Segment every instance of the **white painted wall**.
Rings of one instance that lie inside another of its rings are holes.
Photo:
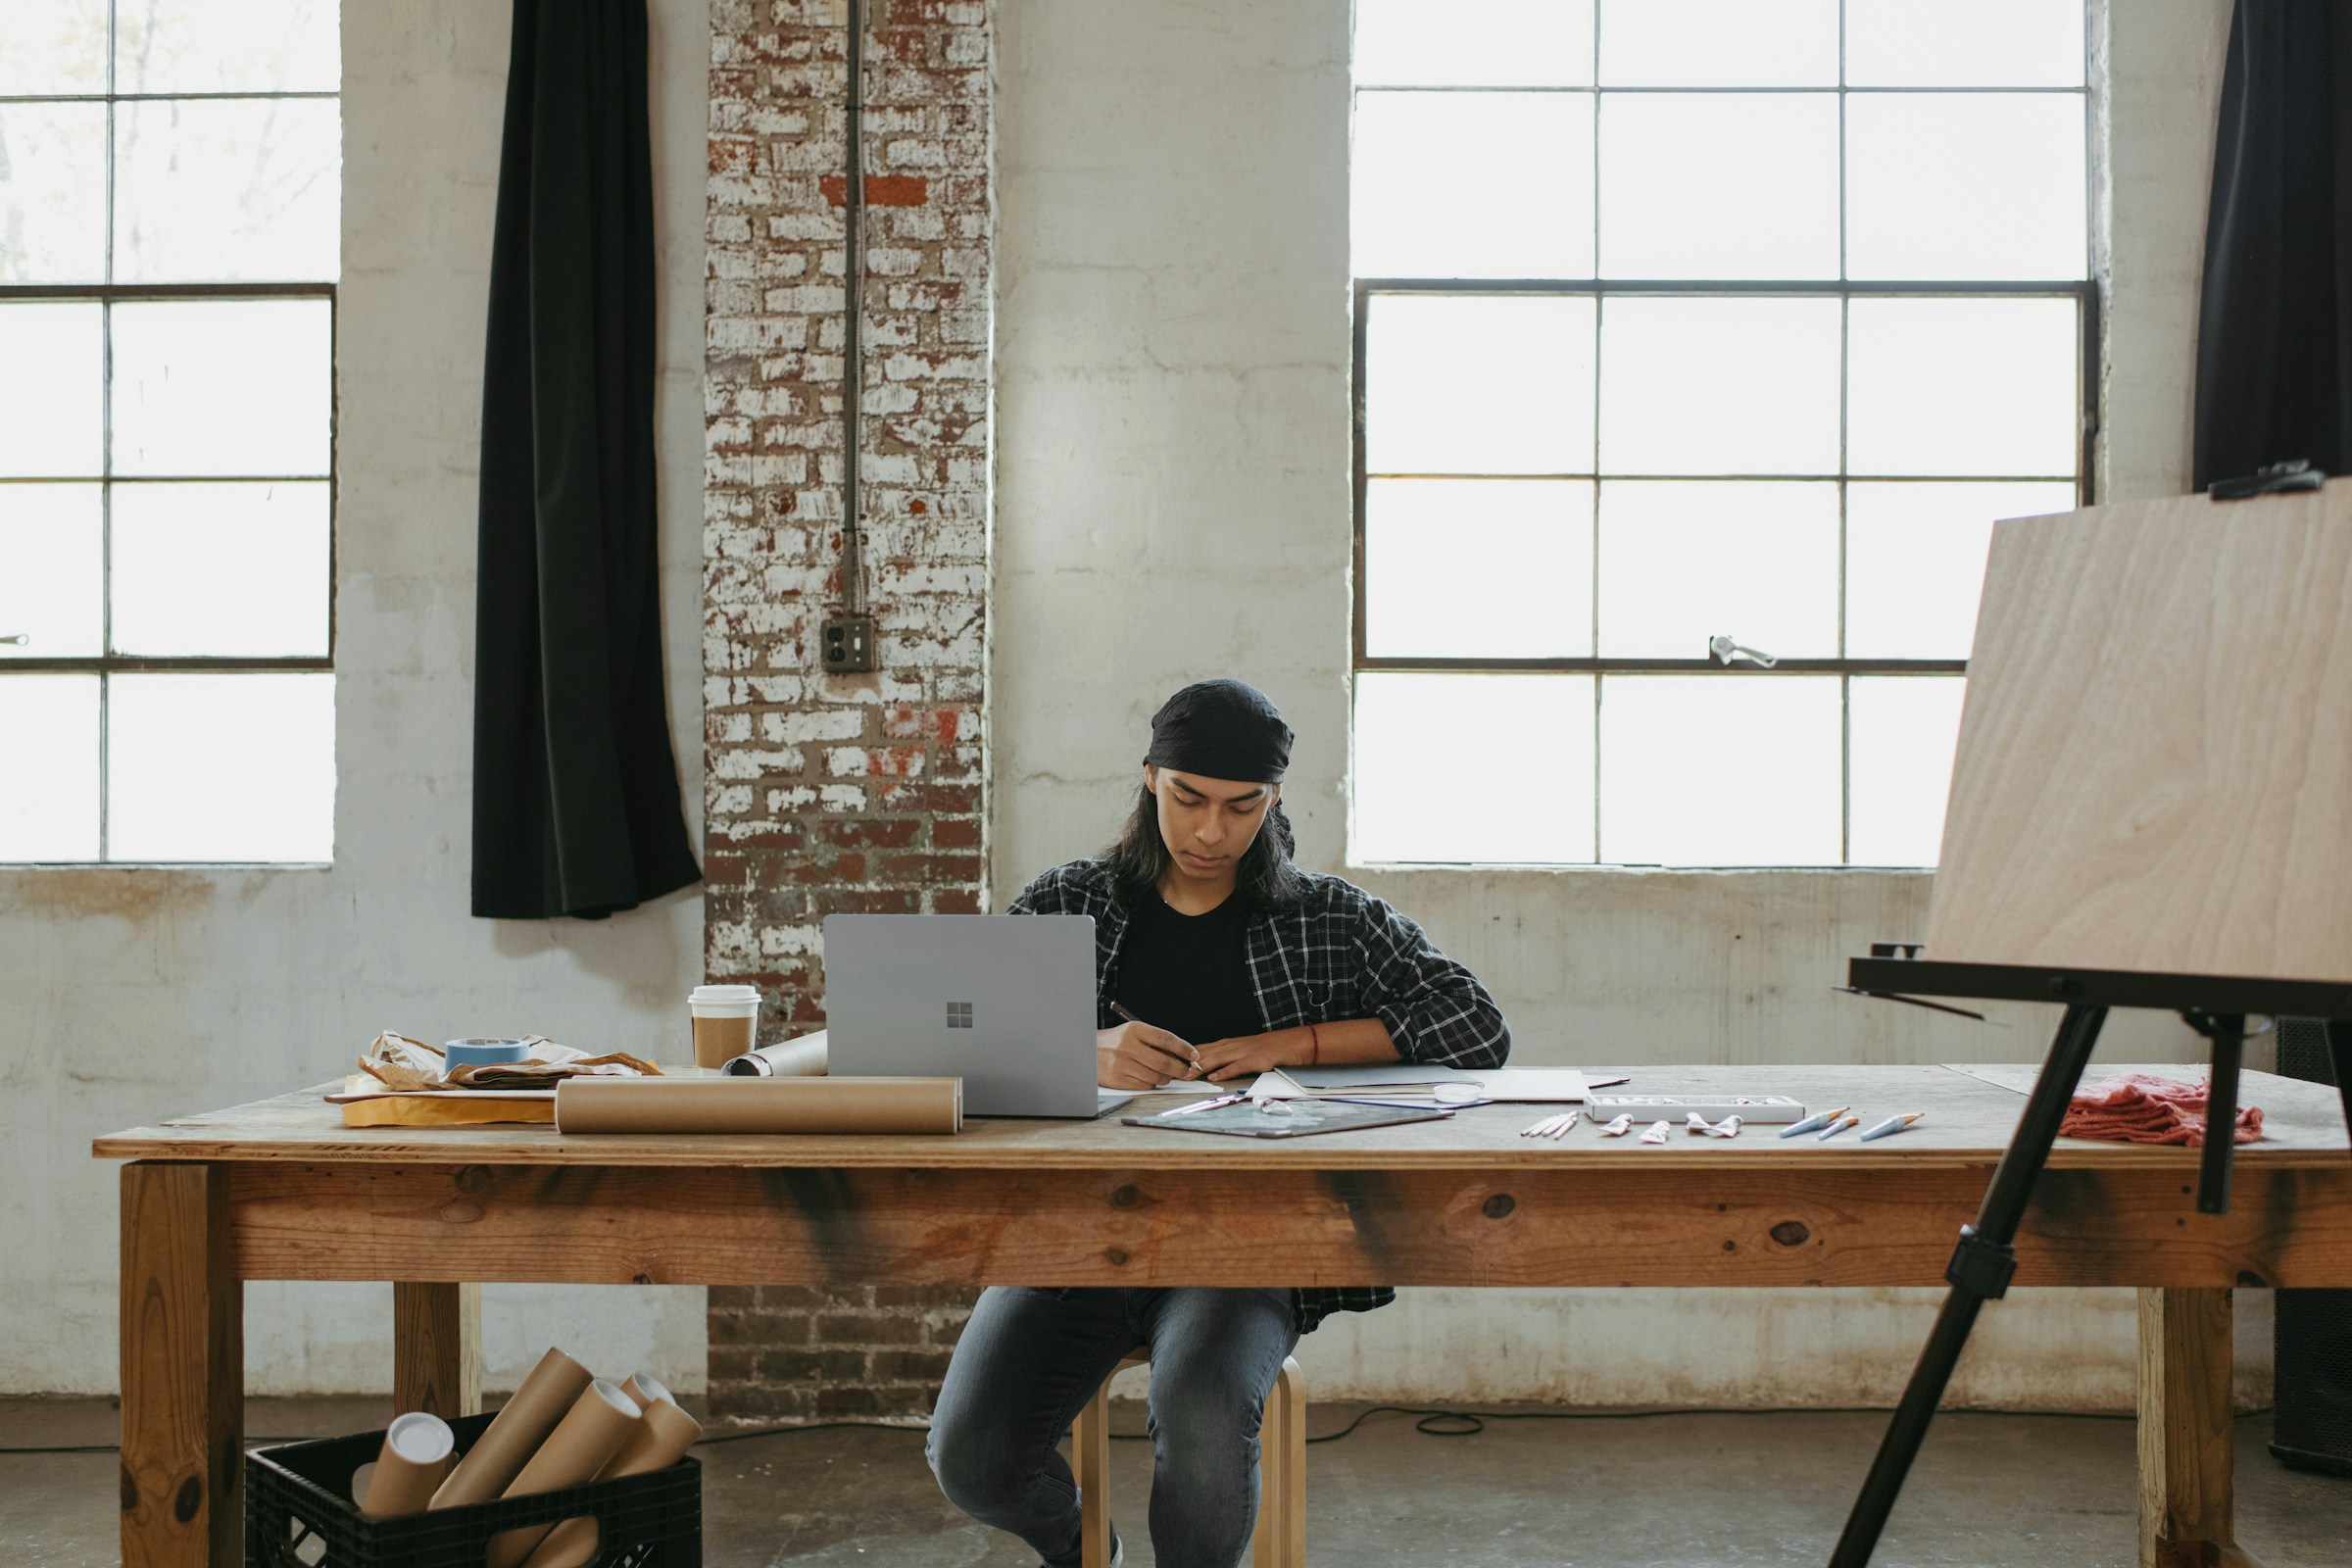
[[[340,1074],[379,1027],[426,1037],[537,1030],[577,1045],[676,1055],[685,995],[702,970],[699,891],[604,922],[482,922],[467,915],[473,553],[482,332],[507,57],[508,8],[475,0],[414,0],[346,9],[344,274],[339,310],[340,450],[337,862],[328,871],[0,870],[0,1392],[109,1392],[116,1383],[116,1167],[89,1158],[94,1134],[282,1092]],[[706,0],[653,0],[654,129],[662,276],[660,413],[665,625],[672,725],[691,808],[699,818],[703,216],[708,48]],[[702,1290],[495,1288],[485,1294],[489,1385],[509,1388],[552,1337],[602,1368],[647,1367],[681,1389],[700,1390],[705,1366]],[[389,1389],[389,1288],[262,1284],[248,1291],[248,1385],[256,1393]]]
[[[1030,873],[1106,841],[1130,796],[1151,710],[1170,689],[1207,673],[1238,673],[1270,691],[1302,736],[1287,794],[1309,864],[1338,868],[1344,849],[1349,537],[1347,0],[1204,0],[1180,8],[1024,0],[1000,9],[999,445],[993,719],[997,744],[993,881],[1000,906]],[[2023,1007],[1997,1030],[1834,995],[1844,955],[1924,928],[1929,877],[1859,870],[1694,874],[1588,870],[1360,873],[1485,976],[1515,1023],[1518,1060],[1620,1063],[2038,1059],[2048,1019]],[[1415,1292],[1393,1310],[1332,1321],[1301,1351],[1318,1394],[1368,1397],[1567,1398],[1595,1403],[1844,1403],[1891,1396],[1917,1354],[1934,1292]],[[2131,0],[2101,51],[2110,78],[2111,304],[2103,493],[2120,499],[2184,487],[2195,296],[2227,0]],[[2131,1304],[2128,1293],[2021,1293],[1988,1314],[1953,1393],[1962,1401],[2051,1407],[2114,1406],[2130,1401]],[[1507,809],[1535,795],[1500,734],[1488,754],[1432,759],[1450,809]],[[2107,1060],[2190,1054],[2194,1038],[2168,1020],[2133,1018],[2111,1025]],[[2259,1313],[2248,1311],[2247,1373],[2266,1356]]]

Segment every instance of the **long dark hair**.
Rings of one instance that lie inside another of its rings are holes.
[[[1124,906],[1154,891],[1173,861],[1157,823],[1156,799],[1148,785],[1142,785],[1134,807],[1117,839],[1103,854],[1112,874],[1114,897]],[[1238,866],[1236,892],[1252,907],[1265,908],[1296,903],[1304,888],[1295,860],[1295,834],[1278,801],[1269,808],[1259,830]]]

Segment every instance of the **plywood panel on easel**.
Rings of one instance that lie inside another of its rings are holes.
[[[2226,504],[2195,497],[2100,507],[1995,525],[1927,938],[1929,956],[1949,961],[2328,981],[2352,980],[2352,480],[2317,492]]]

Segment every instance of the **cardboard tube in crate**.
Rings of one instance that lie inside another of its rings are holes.
[[[600,1482],[658,1472],[676,1464],[700,1437],[700,1425],[644,1374],[638,1374],[630,1383],[651,1396],[640,1422],[597,1478]],[[599,1545],[597,1522],[592,1518],[574,1518],[558,1523],[520,1568],[584,1568],[594,1557]]]
[[[641,1424],[640,1404],[611,1382],[595,1380],[505,1492],[507,1497],[549,1492],[594,1480]],[[552,1523],[503,1532],[491,1540],[486,1568],[516,1568],[553,1529]]]
[[[593,1381],[589,1370],[552,1347],[432,1496],[430,1506],[436,1510],[496,1499],[506,1490]]]
[[[454,1445],[453,1431],[442,1418],[423,1411],[400,1415],[390,1425],[361,1506],[363,1515],[375,1520],[425,1510],[445,1475]]]
[[[557,1123],[560,1133],[698,1134],[954,1134],[961,1129],[961,1079],[951,1077],[803,1078],[638,1078],[584,1076],[563,1081],[557,1093]]]

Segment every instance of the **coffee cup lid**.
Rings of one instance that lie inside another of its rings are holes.
[[[738,984],[699,985],[689,994],[689,1003],[745,1003],[758,1002],[761,996],[756,986]]]

